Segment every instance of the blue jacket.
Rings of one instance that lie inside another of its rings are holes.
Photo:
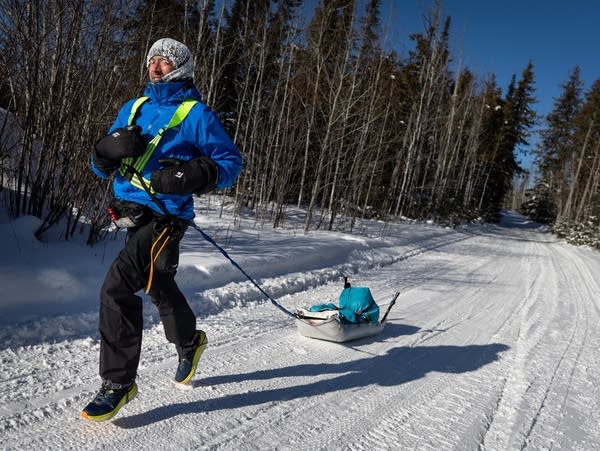
[[[149,180],[153,171],[161,168],[158,160],[170,158],[190,160],[199,156],[209,157],[218,167],[219,177],[216,185],[217,189],[229,187],[234,184],[241,170],[242,158],[238,149],[226,132],[215,113],[203,103],[199,102],[191,110],[181,124],[169,130],[164,134],[152,156],[142,171],[142,176]],[[156,136],[160,128],[166,127],[178,106],[184,99],[194,99],[200,101],[200,95],[195,87],[187,82],[173,82],[171,83],[149,83],[143,93],[150,98],[138,109],[134,123],[142,128],[141,135],[147,143]],[[117,171],[113,183],[114,194],[117,199],[134,202],[148,206],[158,213],[163,214],[162,210],[145,191],[134,186]],[[156,195],[171,214],[187,220],[193,219],[194,215],[192,194],[165,194],[157,193]],[[121,108],[109,132],[128,125],[128,119],[135,99],[131,99]],[[111,175],[100,170],[92,157],[92,169],[98,177],[107,178]]]

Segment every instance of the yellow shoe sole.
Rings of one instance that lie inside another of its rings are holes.
[[[199,360],[202,354],[206,348],[208,342],[206,336],[202,331],[201,342],[200,346],[196,350],[192,362],[192,367],[187,377],[178,383],[183,385],[188,384],[195,374],[196,372]]]

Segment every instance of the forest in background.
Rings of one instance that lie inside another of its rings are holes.
[[[411,49],[405,56],[387,48],[380,19],[380,1],[321,0],[309,17],[302,17],[302,0],[0,0],[0,107],[12,113],[0,116],[0,198],[13,216],[33,215],[44,219],[38,235],[59,223],[66,240],[84,226],[93,244],[109,224],[105,209],[110,194],[109,185],[91,174],[87,158],[95,141],[107,132],[121,104],[141,94],[146,81],[145,54],[156,39],[169,36],[186,43],[195,56],[195,80],[205,102],[216,111],[243,154],[245,167],[237,184],[221,199],[234,199],[238,213],[251,212],[257,221],[279,227],[285,223],[287,205],[299,205],[306,211],[304,230],[351,230],[357,217],[430,219],[451,224],[480,217],[493,221],[504,207],[521,208],[536,220],[554,224],[558,232],[570,237],[574,230],[586,243],[599,247],[600,183],[600,80],[585,94],[576,67],[549,117],[536,119],[534,63],[530,63],[504,87],[498,86],[493,74],[483,78],[465,67],[453,72],[449,42],[451,18],[442,16],[437,2],[424,15],[423,32],[408,36],[402,46]],[[536,154],[541,174],[533,190],[528,190],[528,174],[516,163],[518,147],[525,146],[538,119],[545,119],[543,138]]]

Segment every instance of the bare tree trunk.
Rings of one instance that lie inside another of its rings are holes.
[[[585,211],[591,207],[593,194],[600,195],[600,191],[598,189],[598,180],[600,177],[600,140],[594,150],[593,157],[591,154],[588,158],[593,158],[588,177],[580,199],[575,218],[576,222],[584,222]],[[585,154],[581,154],[580,163],[585,160]]]
[[[572,176],[572,183],[570,187],[569,194],[565,206],[564,210],[559,218],[560,219],[565,218],[572,219],[572,210],[575,197],[577,195],[579,187],[579,175],[581,171],[592,130],[595,121],[592,119],[590,121],[578,162],[576,171]]]

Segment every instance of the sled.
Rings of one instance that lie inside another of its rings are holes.
[[[307,337],[341,343],[378,334],[383,330],[385,324],[378,321],[374,323],[341,323],[338,312],[333,310],[325,313],[332,315],[327,318],[321,319],[313,317],[314,312],[304,309],[298,311],[303,317],[296,320],[297,329],[300,334]]]
[[[298,332],[302,335],[307,337],[340,343],[376,335],[384,329],[387,316],[400,293],[396,292],[394,296],[380,322],[379,319],[379,307],[374,301],[368,288],[361,287],[355,288],[347,284],[340,297],[339,307],[333,304],[321,304],[313,306],[308,309],[298,309],[296,324]]]

